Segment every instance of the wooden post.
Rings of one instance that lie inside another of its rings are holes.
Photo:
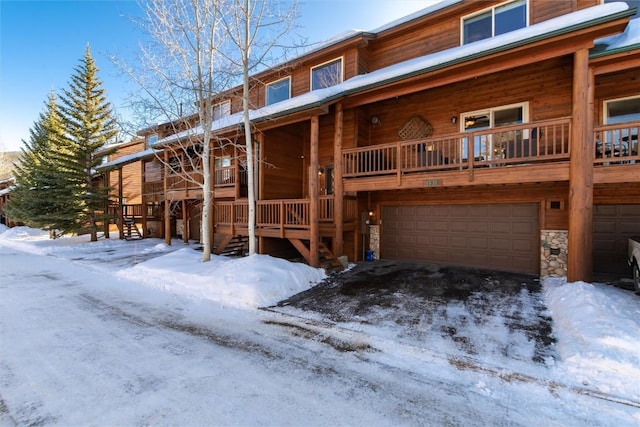
[[[334,212],[333,212],[335,227],[335,234],[333,244],[333,248],[334,255],[339,256],[343,255],[343,239],[344,217],[344,196],[342,170],[343,169],[342,154],[343,115],[342,103],[337,103],[335,109],[334,154],[334,181],[333,185],[334,191]]]
[[[569,196],[568,266],[567,277],[568,282],[582,281],[590,282],[592,274],[593,200],[593,165],[595,148],[593,142],[593,120],[590,115],[593,103],[593,73],[589,71],[588,56],[588,49],[582,49],[574,53],[573,94],[573,102],[571,134]]]
[[[208,214],[208,218],[209,236],[202,236],[202,239],[207,238],[209,239],[210,247],[213,251],[215,232],[215,221],[214,217],[215,213],[215,189],[216,181],[215,174],[216,176],[215,161],[215,141],[210,149],[210,158],[209,160],[210,178],[211,202]]]
[[[310,138],[310,161],[309,174],[310,218],[310,251],[309,262],[312,267],[320,267],[319,250],[319,186],[318,171],[319,165],[318,161],[319,153],[319,117],[314,115],[311,119]]]
[[[147,216],[148,212],[147,205],[147,200],[145,188],[145,162],[143,159],[141,162],[141,192],[142,214],[141,222],[142,232],[142,238],[147,237]]]
[[[189,236],[190,232],[189,227],[189,217],[188,206],[185,198],[182,201],[182,208],[183,230],[183,243],[188,244],[189,240]]]
[[[111,219],[110,217],[109,206],[110,200],[112,195],[111,192],[110,178],[111,178],[110,172],[107,172],[103,175],[104,179],[104,186],[109,189],[108,192],[108,197],[106,201],[105,212],[103,223],[105,240],[110,238],[109,231]],[[0,202],[0,212],[2,207]]]
[[[164,228],[165,242],[167,245],[171,245],[171,221],[170,219],[171,203],[168,197],[168,174],[169,170],[168,165],[169,157],[169,153],[166,148],[164,151],[164,174],[163,178],[164,208]]]
[[[118,193],[119,207],[118,211],[119,233],[119,239],[125,239],[124,230],[124,217],[123,194],[123,166],[118,169]]]

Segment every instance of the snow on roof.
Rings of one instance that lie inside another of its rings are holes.
[[[595,21],[600,21],[608,16],[620,13],[628,9],[627,3],[618,2],[604,4],[584,9],[501,35],[441,51],[435,53],[401,62],[369,73],[356,76],[332,87],[316,90],[251,111],[249,120],[256,122],[271,119],[307,109],[318,107],[326,103],[404,78],[414,76],[487,55],[494,52],[501,51],[559,34],[573,31],[578,27],[584,27]],[[153,146],[158,147],[180,140],[201,135],[203,131],[200,125],[157,141]],[[241,124],[243,116],[241,112],[216,120],[212,126],[212,131],[221,131]]]
[[[462,0],[443,0],[438,3],[432,5],[405,16],[376,28],[370,31],[372,33],[378,34],[385,31],[416,19],[436,12],[453,5],[462,2]]]
[[[617,52],[622,50],[639,49],[640,47],[640,18],[636,18],[629,21],[624,33],[596,40],[592,56],[601,56]]]
[[[121,166],[156,154],[160,154],[162,151],[150,148],[143,151],[135,153],[120,157],[116,159],[105,163],[100,166],[100,169]]]
[[[3,196],[11,192],[14,187],[15,186],[11,186],[4,189],[0,190],[0,196]]]

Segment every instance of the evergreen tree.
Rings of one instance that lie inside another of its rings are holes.
[[[109,188],[101,182],[101,174],[97,172],[97,167],[101,165],[103,158],[116,150],[109,149],[107,143],[117,135],[116,121],[101,82],[97,75],[98,70],[88,45],[85,54],[71,79],[69,87],[60,98],[63,127],[65,131],[64,138],[69,155],[60,158],[61,164],[65,171],[67,181],[74,190],[78,200],[82,202],[82,209],[79,213],[78,232],[86,228],[91,234],[91,240],[96,242],[99,223],[107,220],[106,206],[109,200]]]
[[[23,141],[24,146],[21,150],[19,165],[15,170],[16,184],[6,208],[9,215],[30,226],[51,231],[54,235],[56,230],[63,233],[74,231],[77,227],[77,215],[80,205],[74,198],[64,173],[59,164],[59,159],[65,156],[63,140],[63,130],[55,95],[51,93],[48,100],[46,111],[41,113],[30,132],[30,137],[28,142]]]

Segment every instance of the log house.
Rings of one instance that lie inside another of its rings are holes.
[[[256,167],[258,252],[288,258],[302,256],[313,267],[342,254],[352,262],[372,257],[485,268],[590,281],[594,271],[623,274],[627,235],[640,234],[640,156],[637,149],[640,120],[640,46],[637,36],[640,20],[626,4],[599,0],[556,2],[541,0],[473,1],[447,0],[370,32],[351,32],[290,62],[253,76],[252,95]],[[152,202],[165,213],[161,236],[198,240],[201,190],[190,181],[171,176],[166,166],[177,153],[170,148],[186,133],[166,129],[157,142],[147,142],[141,161],[143,207]],[[216,146],[213,173],[215,183],[214,240],[217,253],[247,236],[246,159],[240,149]],[[227,93],[228,105],[212,130],[217,137],[242,144],[238,129],[240,105],[233,96],[238,88]],[[160,157],[148,153],[150,149],[165,151]]]

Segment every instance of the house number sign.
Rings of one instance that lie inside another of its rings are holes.
[[[440,179],[430,179],[425,181],[425,185],[428,187],[434,187],[442,185],[442,183]]]

